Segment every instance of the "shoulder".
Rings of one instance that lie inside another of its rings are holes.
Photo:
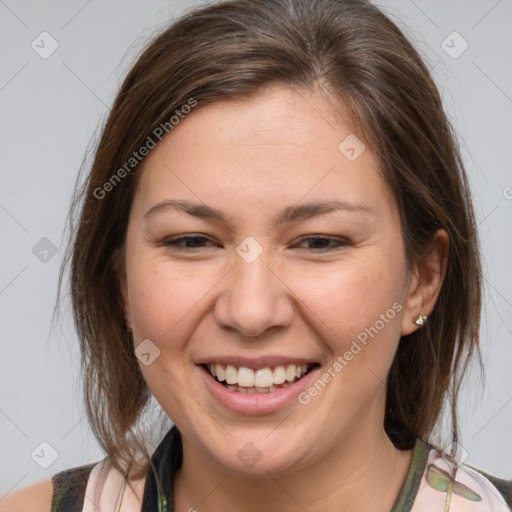
[[[488,474],[480,469],[466,463],[455,465],[445,459],[439,451],[432,449],[426,464],[423,480],[425,488],[419,501],[425,500],[436,510],[443,510],[446,501],[450,502],[450,511],[469,510],[477,512],[487,512],[491,510],[495,512],[512,512],[512,480],[506,480]]]
[[[84,501],[86,490],[92,470],[97,466],[101,466],[101,463],[97,462],[68,469],[67,469],[56,474],[52,477],[53,487],[52,505],[51,512],[65,511],[68,512],[81,511]]]
[[[62,511],[73,512],[82,510],[87,485],[91,471],[97,463],[67,469],[56,474],[51,478],[13,492],[0,501],[0,512],[25,512],[29,510],[36,512],[57,512]]]
[[[475,472],[484,477],[487,482],[491,484],[494,489],[496,489],[510,509],[512,510],[512,480],[506,480],[489,474],[478,468],[471,466],[466,466]]]
[[[5,498],[0,501],[0,512],[25,512],[28,510],[35,512],[51,512],[53,492],[54,488],[52,479],[48,479],[10,493]]]

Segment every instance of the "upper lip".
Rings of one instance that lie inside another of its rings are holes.
[[[300,365],[305,364],[307,365],[318,364],[314,359],[307,359],[298,357],[274,356],[263,356],[255,358],[251,358],[242,356],[238,356],[228,355],[224,356],[216,355],[218,356],[205,357],[195,362],[199,365],[210,364],[217,364],[230,365],[238,367],[244,367],[256,369],[292,364]]]

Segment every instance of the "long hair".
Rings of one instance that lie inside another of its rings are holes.
[[[194,100],[200,106],[223,99],[247,96],[275,83],[302,90],[320,87],[349,107],[350,115],[362,138],[378,158],[383,175],[399,206],[406,258],[410,270],[428,251],[437,228],[445,228],[451,241],[444,284],[426,326],[401,339],[388,376],[384,430],[399,449],[411,448],[416,436],[429,441],[448,401],[451,405],[452,441],[458,441],[457,402],[460,385],[475,349],[480,358],[479,335],[481,300],[481,264],[470,190],[454,131],[444,111],[439,92],[421,57],[394,22],[369,2],[354,0],[232,0],[192,10],[166,28],[145,47],[124,80],[102,130],[87,177],[75,195],[70,218],[73,236],[61,271],[61,283],[65,267],[70,266],[70,286],[73,314],[80,344],[86,410],[94,435],[117,469],[124,472],[144,450],[144,441],[135,428],[152,395],[139,369],[131,335],[127,332],[118,279],[131,204],[143,163],[133,160],[133,154],[148,143],[148,136],[158,143],[154,130],[172,130],[171,119]],[[150,463],[141,466],[134,477],[144,476]]]

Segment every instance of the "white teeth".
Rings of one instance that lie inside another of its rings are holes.
[[[215,366],[216,370],[217,378],[221,382],[225,380],[225,369],[222,364],[218,364],[214,365],[209,365],[211,366]]]
[[[254,382],[255,387],[264,387],[266,388],[274,384],[274,379],[272,370],[269,368],[263,368],[258,370],[253,374],[255,375]]]
[[[293,365],[287,365],[285,374],[286,380],[286,381],[290,382],[294,380],[295,378],[295,365],[291,364]]]
[[[273,373],[274,377],[274,384],[278,385],[284,383],[286,380],[286,376],[285,367],[283,366],[276,366]]]
[[[275,366],[274,368],[268,367],[255,370],[247,367],[236,367],[232,365],[224,365],[216,363],[207,365],[211,374],[221,382],[226,381],[228,389],[235,388],[244,388],[241,393],[260,393],[278,390],[289,385],[302,377],[307,371],[308,365],[304,364],[300,365],[291,364]]]
[[[255,384],[255,375],[254,371],[248,368],[244,367],[240,367],[238,371],[238,385],[246,387],[253,387]]]
[[[285,382],[282,386],[258,387],[244,387],[236,385],[226,385],[226,388],[231,391],[238,392],[244,394],[261,394],[270,393],[292,385],[293,383],[289,382]]]
[[[225,376],[227,384],[233,385],[238,383],[238,372],[236,368],[235,367],[231,365],[227,365],[226,367]]]

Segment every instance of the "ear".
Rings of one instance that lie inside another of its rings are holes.
[[[419,315],[428,317],[434,308],[442,286],[446,273],[449,245],[449,237],[447,233],[444,229],[439,229],[436,233],[428,256],[423,256],[417,264],[412,275],[409,283],[405,309],[402,319],[402,335],[408,335],[420,327],[415,324],[415,321]]]
[[[114,272],[116,276],[118,284],[118,288],[121,298],[121,300],[126,320],[126,326],[127,330],[131,330],[131,316],[128,295],[125,259],[124,255],[125,247],[124,243],[122,247],[117,248],[113,254],[113,258],[112,259]]]

